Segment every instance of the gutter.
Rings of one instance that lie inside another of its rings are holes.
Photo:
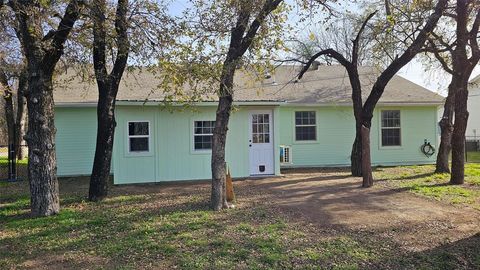
[[[277,101],[240,101],[232,103],[235,106],[279,106],[284,104],[287,102]],[[134,101],[118,100],[115,105],[124,106],[160,106],[164,105],[164,102],[158,101]],[[93,107],[97,107],[97,102],[59,102],[55,103],[55,107],[64,108],[70,108]],[[195,102],[191,105],[205,107],[213,106],[217,106],[218,102],[216,101],[210,102]],[[174,106],[183,106],[189,103],[170,103]]]
[[[347,102],[335,103],[334,102],[328,103],[299,103],[283,101],[238,101],[234,102],[234,106],[273,106],[296,107],[351,107],[352,103]],[[379,102],[376,106],[397,106],[395,107],[404,106],[442,106],[444,102]],[[118,100],[115,105],[124,106],[160,106],[164,105],[164,102],[158,101],[137,101]],[[65,108],[97,107],[97,102],[60,102],[55,104],[56,107]],[[218,101],[211,101],[209,102],[195,102],[191,105],[203,107],[216,106]],[[172,103],[172,106],[183,106],[187,103]]]

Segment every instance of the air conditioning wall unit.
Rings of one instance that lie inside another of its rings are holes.
[[[280,145],[280,164],[292,164],[292,159],[291,146]]]

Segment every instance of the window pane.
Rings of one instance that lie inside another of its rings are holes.
[[[382,146],[399,146],[401,145],[400,132],[401,134],[400,129],[382,129]]]
[[[299,141],[312,140],[316,140],[316,127],[314,126],[308,126],[304,127],[300,126],[301,127],[297,126],[296,129],[296,140]]]
[[[295,112],[295,124],[298,125],[314,125],[316,124],[316,120],[315,122],[316,115],[315,111],[303,111],[299,112]]]
[[[295,132],[296,136],[296,140],[301,141],[316,140],[316,112],[314,111],[301,111],[299,112],[295,112],[295,121],[296,127]]]
[[[390,110],[386,111],[382,111],[381,116],[381,121],[382,127],[400,127],[400,111],[398,110]]]
[[[130,152],[148,152],[149,150],[149,144],[148,142],[149,138],[130,138]]]
[[[129,135],[149,135],[149,129],[148,122],[130,122],[128,127],[129,131]]]
[[[195,121],[194,124],[194,134],[213,134],[214,127],[215,125],[215,121]]]
[[[211,149],[212,147],[212,135],[208,135],[210,136],[195,136],[194,139],[194,149],[197,150],[202,150]]]

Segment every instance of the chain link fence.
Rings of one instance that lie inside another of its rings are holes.
[[[25,158],[21,159],[17,159],[15,154],[15,150],[7,145],[0,145],[0,180],[16,181],[21,180],[26,180],[28,175],[27,167],[28,163],[28,159],[26,158],[27,154],[27,145],[21,145],[17,147],[21,150]]]
[[[465,143],[466,151],[466,162],[473,163],[480,163],[480,137],[472,136],[467,136],[466,139],[466,145]]]

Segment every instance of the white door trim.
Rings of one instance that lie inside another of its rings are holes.
[[[249,112],[248,122],[249,128],[248,142],[249,152],[249,173],[251,176],[266,175],[275,175],[274,134],[274,127],[273,110],[253,110]],[[256,130],[254,135],[254,122],[253,118],[255,114],[258,120],[255,123]],[[264,119],[264,115],[268,115],[267,119]],[[268,128],[267,132],[264,131]],[[269,141],[266,144],[265,141]]]

